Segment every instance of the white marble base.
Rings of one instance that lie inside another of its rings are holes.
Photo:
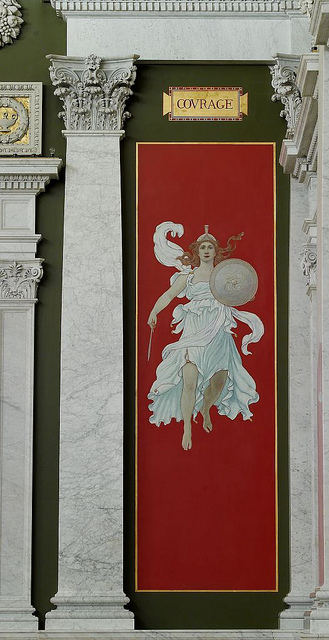
[[[13,632],[2,633],[0,630],[0,640],[329,640],[329,635],[325,633],[321,634],[311,633],[307,631],[271,630],[251,630],[169,630],[127,631],[109,631],[88,632],[74,631],[70,632],[60,631],[56,632],[50,631],[28,632]]]
[[[34,632],[38,630],[38,621],[37,617],[33,616],[34,610],[32,606],[27,602],[4,601],[4,599],[0,598],[0,638],[3,632],[5,637],[8,637],[8,633],[30,632]]]
[[[85,633],[89,631],[93,632],[98,631],[125,631],[134,629],[134,618],[132,613],[123,607],[130,601],[122,592],[115,596],[103,597],[102,596],[90,598],[85,597],[81,598],[66,598],[57,596],[50,601],[58,607],[47,614],[47,631],[66,632],[80,631]]]
[[[280,630],[298,630],[302,631],[305,627],[305,613],[313,604],[313,600],[303,595],[298,596],[290,594],[284,599],[289,608],[280,613]]]
[[[35,634],[27,633],[18,634],[12,633],[4,635],[0,633],[0,640],[317,640],[317,636],[298,632],[294,632],[275,630],[251,630],[162,630],[132,631],[82,632],[57,632],[41,631]],[[327,640],[328,636],[321,636],[321,640]]]

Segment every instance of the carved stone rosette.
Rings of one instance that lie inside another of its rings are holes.
[[[270,70],[272,78],[271,83],[275,91],[271,98],[273,102],[280,100],[283,106],[280,116],[285,118],[287,122],[287,129],[286,138],[291,139],[293,138],[300,113],[302,102],[301,94],[296,84],[296,77],[299,60],[298,56],[282,57],[277,56],[275,65],[270,66]]]
[[[133,63],[137,56],[126,59],[114,60],[102,59],[94,54],[85,59],[51,55],[47,58],[51,60],[50,76],[55,89],[54,93],[62,100],[64,109],[58,116],[64,120],[66,131],[119,131],[123,129],[124,122],[130,115],[125,109],[126,100],[132,94],[131,87],[134,83],[136,75],[136,68]]]
[[[36,300],[37,287],[42,278],[43,272],[41,264],[43,260],[37,260],[29,263],[24,262],[22,263],[14,261],[10,264],[5,264],[0,261],[0,300]]]

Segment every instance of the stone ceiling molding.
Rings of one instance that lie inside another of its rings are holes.
[[[272,97],[272,101],[276,101],[280,100],[283,106],[280,116],[285,118],[287,122],[287,127],[286,138],[291,139],[293,138],[300,113],[302,101],[301,95],[296,83],[297,72],[300,60],[299,56],[289,55],[282,55],[278,54],[275,58],[275,65],[269,67],[272,77],[271,84],[275,91]]]
[[[84,59],[71,57],[51,55],[47,56],[51,62],[50,73],[51,80],[55,88],[54,93],[62,100],[64,110],[57,115],[64,120],[66,131],[122,131],[125,120],[131,116],[125,109],[126,100],[132,93],[131,86],[135,83],[136,71],[134,63],[138,56],[134,56],[124,59],[103,59],[93,54]]]
[[[50,0],[52,6],[61,17],[66,18],[68,14],[103,14],[110,13],[112,17],[133,14],[151,14],[159,17],[173,14],[179,16],[196,17],[207,14],[212,16],[227,13],[231,16],[244,14],[256,16],[260,14],[283,14],[287,12],[299,11],[301,6],[301,0],[218,0],[194,0],[184,1],[180,0],[144,1],[130,1],[90,0]]]
[[[21,26],[24,21],[20,9],[23,7],[15,0],[0,0],[0,46],[3,47],[8,44],[12,44],[19,35],[21,30]]]

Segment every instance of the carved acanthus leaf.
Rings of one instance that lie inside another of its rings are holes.
[[[42,278],[43,272],[40,260],[32,262],[24,262],[24,264],[15,262],[8,264],[0,263],[0,300],[32,300],[36,298],[37,288],[38,284]]]
[[[18,36],[21,30],[21,26],[24,21],[22,18],[21,7],[17,0],[0,0],[0,46],[3,47],[8,44],[12,44],[13,42]]]
[[[302,101],[301,95],[296,83],[296,78],[297,64],[295,60],[277,57],[275,65],[270,66],[270,70],[272,77],[271,83],[275,91],[271,98],[273,102],[280,100],[283,106],[280,116],[285,118],[287,122],[287,129],[286,138],[291,139],[293,138],[300,113]]]
[[[300,5],[300,9],[303,14],[306,14],[308,18],[311,18],[314,4],[314,0],[301,0]]]
[[[52,62],[50,69],[50,74],[52,82],[55,87],[55,94],[62,100],[64,109],[59,115],[64,121],[67,130],[102,131],[117,131],[122,130],[124,122],[130,115],[125,109],[126,100],[132,93],[131,88],[136,78],[136,68],[133,64],[134,58],[119,61],[103,60],[95,55],[90,55],[86,60],[74,59],[53,56],[49,56]]]
[[[306,287],[316,287],[317,256],[317,248],[315,244],[307,243],[304,246],[301,263],[302,273],[307,278]]]

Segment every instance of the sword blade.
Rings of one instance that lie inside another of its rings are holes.
[[[147,359],[149,362],[150,358],[151,352],[152,341],[153,331],[154,331],[153,327],[150,327],[150,335],[148,349]]]

